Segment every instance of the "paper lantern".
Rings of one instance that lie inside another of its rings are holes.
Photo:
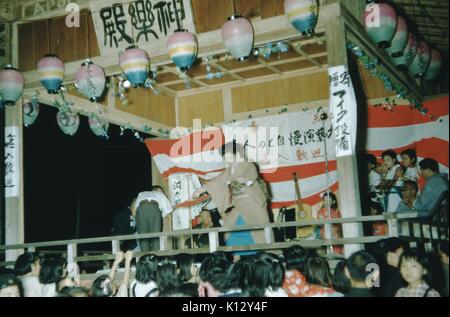
[[[381,4],[372,2],[367,5],[363,17],[363,24],[369,36],[372,40],[375,43],[381,48],[387,48],[391,46],[391,41],[395,34],[397,26],[397,15],[394,9],[390,5],[382,3]]]
[[[428,69],[431,59],[431,52],[430,48],[426,42],[424,41],[420,41],[420,43],[418,47],[417,53],[409,67],[409,73],[413,76],[417,78],[424,77]]]
[[[104,70],[99,66],[95,64],[90,60],[84,62],[75,74],[75,84],[79,92],[88,98],[92,102],[96,102],[100,99],[103,94],[106,84],[106,78]]]
[[[425,77],[426,80],[432,80],[437,78],[440,74],[442,67],[442,57],[439,51],[435,49],[431,49],[431,61]]]
[[[319,11],[319,7],[316,0],[285,0],[284,5],[284,9],[285,13],[288,17],[290,23],[298,30],[304,35],[309,35],[313,33],[314,29],[317,24]]]
[[[198,49],[198,42],[196,36],[186,30],[178,30],[169,37],[167,44],[170,58],[180,69],[180,70],[185,71],[191,67],[195,61],[197,57]]]
[[[148,56],[145,51],[134,46],[131,46],[121,53],[119,57],[119,62],[121,70],[134,87],[143,86],[145,82],[148,77],[148,73],[150,68],[150,61]]]
[[[47,89],[48,93],[53,94],[57,94],[63,82],[65,73],[64,63],[54,54],[47,54],[44,58],[39,61],[37,67],[41,82],[43,86]]]
[[[394,57],[398,57],[402,56],[405,48],[408,42],[408,28],[405,19],[402,17],[398,17],[397,29],[395,34],[391,42],[391,46],[385,50],[390,54],[390,56]]]
[[[238,15],[234,15],[229,17],[227,22],[222,26],[221,32],[223,41],[226,48],[234,57],[240,61],[244,61],[247,60],[252,51],[253,47],[254,39],[254,34],[253,27],[249,20]]]
[[[23,121],[25,126],[28,127],[32,125],[36,120],[39,114],[39,104],[36,102],[27,102],[23,104]]]
[[[59,111],[57,114],[57,122],[60,128],[66,135],[70,135],[73,136],[77,131],[79,127],[80,120],[78,114],[73,114],[69,112],[65,112]]]
[[[107,137],[108,135],[109,122],[102,122],[96,118],[94,117],[90,117],[89,120],[89,125],[92,132],[97,136],[103,137]]]
[[[0,101],[5,105],[9,106],[13,106],[16,102],[21,96],[23,92],[24,88],[24,81],[25,83],[24,77],[18,70],[14,68],[10,65],[6,65],[3,70],[0,71]]]
[[[416,38],[413,33],[409,33],[408,40],[408,42],[403,52],[403,55],[398,57],[392,58],[393,61],[399,70],[406,71],[408,70],[408,66],[410,65],[417,53],[417,49],[418,43]]]

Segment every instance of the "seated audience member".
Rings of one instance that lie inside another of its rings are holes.
[[[412,212],[412,208],[414,208],[414,205],[417,199],[418,187],[417,183],[412,181],[405,181],[403,186],[402,189],[402,193],[403,195],[402,200],[399,204],[396,211],[398,213],[403,213]]]
[[[210,211],[206,209],[204,209],[200,212],[199,217],[199,222],[195,227],[194,225],[193,229],[207,229],[215,227],[219,227],[219,225],[218,224],[213,222],[213,220],[212,215]],[[206,247],[209,246],[209,237],[208,233],[205,233],[201,234],[197,234],[193,235],[193,237],[194,245],[198,248]],[[185,244],[189,248],[191,248],[191,238],[187,239]]]
[[[83,288],[74,286],[73,287],[65,286],[59,291],[58,296],[59,297],[89,297],[89,295],[87,291]]]
[[[136,210],[137,206],[135,205],[136,199],[133,199],[128,207],[125,208],[116,215],[113,222],[112,231],[112,236],[121,235],[131,235],[137,232],[135,219],[136,215]],[[125,252],[129,250],[134,251],[137,246],[136,240],[126,240],[124,241],[120,241],[120,247],[121,251]]]
[[[27,252],[20,255],[15,262],[14,271],[16,275],[22,284],[23,292],[23,297],[42,297],[42,286],[39,280],[39,275],[41,267],[40,262],[40,258],[34,253]]]
[[[135,205],[137,209],[136,212],[136,225],[138,234],[163,232],[162,219],[167,216],[172,212],[172,207],[162,188],[159,186],[153,186],[151,192],[141,192],[136,199]],[[158,238],[150,238],[146,239],[140,239],[139,242],[140,248],[142,252],[146,252],[158,250],[160,249],[159,240]]]
[[[372,222],[372,235],[375,236],[386,236],[388,232],[388,229],[386,221],[374,221],[376,222]],[[381,204],[380,203],[371,201],[370,204],[370,214],[371,216],[382,215],[383,213],[383,208]]]
[[[308,284],[308,288],[305,292],[305,297],[342,297],[343,294],[336,292],[332,287],[332,279],[328,261],[321,257],[314,257],[308,259],[306,266],[306,280]]]
[[[177,262],[171,257],[159,257],[156,272],[156,283],[158,287],[158,297],[167,297],[175,294],[180,283],[179,282],[177,271]]]
[[[51,257],[43,259],[41,266],[39,277],[39,281],[42,285],[42,297],[55,297],[59,290],[59,283],[63,280],[67,279],[67,275],[66,264],[65,260],[61,257]]]
[[[306,272],[306,264],[308,257],[308,253],[302,246],[296,245],[283,250],[283,254],[285,261],[286,265],[286,269],[285,278],[283,284],[283,288],[287,293],[289,297],[304,297],[302,291],[304,286],[307,285],[305,276]]]
[[[425,178],[426,182],[425,186],[422,193],[418,196],[411,210],[417,212],[419,217],[424,218],[430,217],[432,212],[441,197],[443,193],[448,191],[448,180],[446,174],[439,173],[439,167],[438,162],[430,158],[426,158],[419,163],[420,171],[421,175]]]
[[[403,253],[400,259],[400,271],[403,278],[409,286],[399,289],[395,296],[398,297],[440,297],[439,293],[431,287],[429,286],[431,279],[431,273],[429,267],[429,261],[425,254],[420,253],[418,250],[411,250]]]
[[[415,182],[417,182],[419,178],[419,175],[417,165],[417,156],[416,152],[412,149],[407,149],[401,153],[402,160],[403,166],[404,166],[406,170],[404,174],[403,180],[407,180]]]
[[[341,218],[341,214],[338,207],[338,203],[337,198],[335,194],[331,192],[325,192],[322,198],[323,202],[322,208],[319,211],[317,217],[319,219],[336,219]],[[333,224],[331,232],[333,239],[342,239],[342,224]],[[332,251],[338,254],[343,254],[343,245],[332,245]],[[317,227],[320,231],[320,237],[325,240],[325,231],[324,226]],[[328,210],[330,211],[330,215],[328,215]]]
[[[156,281],[156,272],[158,260],[158,256],[151,254],[140,257],[136,264],[135,280],[131,283],[130,288],[130,297],[156,297],[158,291]]]
[[[285,270],[278,256],[268,253],[262,252],[255,255],[254,262],[252,265],[252,269],[249,273],[248,287],[248,297],[288,297],[287,293],[283,289],[282,287],[284,279]]]
[[[342,260],[336,265],[332,279],[332,283],[333,287],[334,290],[345,295],[351,288],[351,282],[347,277],[345,274],[345,265],[346,261]]]
[[[385,194],[382,201],[385,212],[395,212],[399,203],[401,200],[401,188],[403,185],[403,168],[398,162],[397,158],[397,154],[392,150],[388,150],[382,153],[384,174],[381,182],[378,188]]]
[[[227,290],[227,274],[232,264],[232,260],[224,252],[218,251],[207,255],[203,260],[200,269],[199,274],[200,280],[198,288],[199,297],[218,297],[224,294]]]
[[[195,286],[197,290],[198,284],[198,276],[199,266],[195,261],[194,255],[185,253],[181,253],[174,256],[177,262],[178,274],[180,284],[191,284]]]
[[[382,297],[394,297],[398,290],[406,285],[400,274],[399,265],[400,258],[404,252],[408,249],[407,244],[404,240],[396,237],[385,239],[381,245],[381,253],[382,257],[380,265],[381,266],[380,281],[380,287],[375,289],[378,295]]]
[[[255,256],[245,256],[240,258],[237,262],[232,265],[227,275],[227,279],[226,286],[227,291],[220,297],[247,297],[248,295],[250,284],[249,286],[250,273],[253,269],[253,265],[255,261]]]
[[[20,281],[12,274],[1,274],[0,277],[0,298],[3,297],[21,297],[20,288]]]
[[[374,266],[378,264],[375,259],[371,254],[366,251],[358,251],[349,257],[346,261],[345,274],[351,283],[351,289],[344,295],[347,297],[374,297],[374,296],[371,290],[375,283],[379,278],[379,272]],[[373,265],[374,267],[369,270],[367,269]]]
[[[439,253],[443,270],[445,278],[444,277],[445,280],[444,291],[442,295],[448,297],[449,295],[449,245],[448,241],[441,241],[439,245]]]
[[[93,283],[91,292],[93,297],[128,297],[128,287],[131,265],[131,261],[133,257],[133,254],[130,250],[125,253],[121,252],[116,253],[115,259],[113,264],[109,275],[102,275],[98,277]],[[116,271],[119,265],[124,259],[125,257],[125,267],[123,279],[121,284],[118,290],[113,283]]]
[[[378,162],[377,164],[377,159],[374,155],[370,154],[366,154],[366,159],[368,166],[368,175],[369,189],[371,193],[377,193],[378,191],[377,187],[380,185],[382,178],[381,174],[377,170],[377,166],[379,166]]]

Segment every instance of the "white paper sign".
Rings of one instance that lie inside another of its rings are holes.
[[[335,141],[336,157],[342,157],[352,155],[355,153],[357,126],[357,104],[354,90],[350,75],[345,66],[329,67],[330,85],[330,110],[332,118],[332,124]]]
[[[195,33],[195,27],[193,21],[191,5],[190,0],[118,0],[114,1],[106,0],[90,0],[90,6],[93,18],[96,35],[101,55],[105,55],[117,52],[123,50],[132,45],[136,45],[140,48],[146,50],[164,49],[166,46],[167,39],[176,29],[185,29]]]
[[[18,168],[19,151],[18,142],[19,130],[17,126],[7,127],[5,129],[5,198],[15,197],[19,197],[19,166]]]

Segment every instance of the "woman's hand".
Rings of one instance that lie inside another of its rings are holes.
[[[118,264],[121,263],[124,258],[124,253],[121,251],[120,251],[116,253],[114,262]]]

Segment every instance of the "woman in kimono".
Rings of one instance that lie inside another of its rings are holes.
[[[212,200],[216,205],[221,215],[224,222],[223,227],[249,226],[253,225],[260,226],[270,223],[267,207],[268,194],[266,185],[259,175],[255,164],[246,160],[243,147],[235,142],[226,144],[222,148],[221,153],[226,163],[226,169],[219,175],[206,183],[194,194],[199,195],[204,192],[208,192]],[[225,235],[226,242],[226,246],[247,245],[266,243],[265,234],[264,230],[232,232]]]

